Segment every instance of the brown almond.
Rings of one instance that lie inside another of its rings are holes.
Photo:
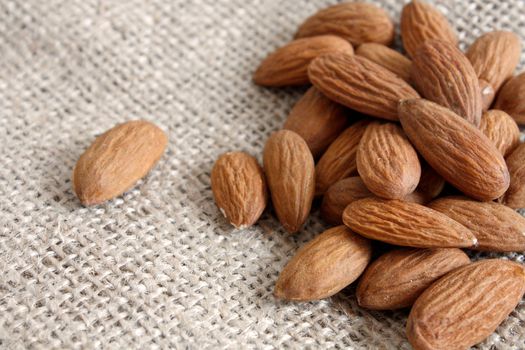
[[[315,169],[316,173],[316,195],[323,195],[330,186],[340,180],[353,175],[357,172],[356,158],[357,150],[361,138],[364,133],[369,122],[365,120],[356,123],[347,128],[344,132],[339,135],[337,139],[333,142],[322,156],[318,162]]]
[[[506,193],[498,201],[514,209],[525,208],[525,144],[520,144],[506,159],[506,161],[510,175],[510,185]]]
[[[350,43],[345,40],[335,36],[326,35],[317,37],[298,39],[289,43],[273,52],[263,60],[254,74],[253,81],[259,85],[276,87],[280,86],[309,84],[307,70],[308,66],[313,59],[324,54],[336,52],[344,52],[351,55],[353,54],[353,49]]]
[[[418,185],[416,191],[422,194],[425,199],[425,203],[433,199],[438,196],[442,191],[445,185],[445,180],[427,163],[423,161],[421,164],[422,169],[421,174],[420,180]]]
[[[419,204],[395,200],[388,200],[376,198],[367,198],[355,201],[348,205],[343,214],[343,223],[354,231],[368,238],[395,245],[422,248],[470,247],[476,245],[476,240],[474,236],[467,228],[443,214]]]
[[[368,309],[381,310],[393,310],[411,306],[420,294],[435,281],[452,270],[470,263],[469,257],[461,250],[457,248],[436,248],[432,249],[396,249],[381,256],[371,264],[367,268],[363,274],[358,285],[356,294],[359,305]]]
[[[122,123],[114,127],[95,139],[88,149],[82,154],[77,162],[73,172],[73,189],[83,205],[95,205],[111,199],[120,195],[128,190],[151,170],[161,157],[167,145],[167,138],[164,132],[152,123],[146,121],[139,120]]]
[[[404,6],[401,15],[400,25],[401,29],[401,34],[403,45],[409,56],[414,57],[419,46],[423,44],[427,41],[437,39],[448,42],[452,45],[457,46],[457,36],[447,20],[439,11],[432,6],[422,1],[414,0],[412,2]]]
[[[289,300],[306,301],[323,299],[335,294],[356,280],[367,266],[371,258],[371,245],[370,241],[354,233],[344,225],[327,230],[299,249],[295,256],[290,260],[281,273],[275,287],[274,294],[277,298]]]
[[[505,112],[498,110],[489,110],[482,115],[480,129],[493,143],[504,156],[508,155],[511,152],[519,145],[520,139],[520,130],[514,119]]]
[[[497,96],[496,101],[493,107],[495,109],[502,110],[509,114],[517,123],[521,125],[525,124],[525,71],[507,81],[501,88]]]
[[[326,149],[349,124],[349,111],[342,106],[335,103],[327,98],[314,87],[311,87],[306,93],[295,105],[289,115],[283,127],[285,129],[293,131],[300,135],[307,143],[315,159],[319,157]]]
[[[308,71],[310,80],[321,92],[334,101],[365,114],[388,120],[398,120],[397,111],[397,105],[400,100],[419,97],[418,93],[405,81],[387,69],[363,57],[340,53],[321,56],[311,62]]]
[[[211,174],[211,186],[216,204],[222,213],[232,225],[239,229],[243,229],[252,225],[256,222],[266,207],[267,199],[267,189],[264,174],[256,159],[252,156],[243,152],[229,152],[220,156],[213,167]]]
[[[497,92],[503,83],[512,76],[520,60],[521,50],[520,38],[514,33],[507,31],[492,31],[481,36],[470,46],[466,54],[472,65],[478,77],[486,81],[492,85],[493,89]]]
[[[478,241],[478,245],[472,249],[485,251],[508,252],[525,251],[525,218],[515,211],[510,208],[498,203],[490,202],[479,202],[463,197],[444,197],[436,200],[428,204],[429,207],[446,215],[468,228],[476,237]]]
[[[322,9],[301,24],[296,34],[296,38],[329,34],[341,37],[356,45],[368,42],[374,42],[387,45],[391,44],[394,39],[394,25],[387,13],[376,5],[364,3],[355,2],[353,3],[343,3],[335,5]]]
[[[461,267],[449,273],[431,285],[416,301],[411,310],[407,323],[407,336],[415,350],[453,349],[467,349],[488,337],[516,306],[523,296],[525,276],[523,267],[516,263],[499,259],[487,259]]]
[[[281,224],[289,233],[295,233],[302,227],[309,214],[314,196],[315,184],[315,175],[314,160],[306,142],[297,134],[288,130],[280,130],[272,134],[265,145],[263,159],[265,172],[274,208]]]
[[[398,124],[374,122],[368,126],[358,146],[356,161],[359,175],[369,190],[376,195],[383,198],[392,199],[402,199],[414,191],[419,182],[421,174],[421,167],[419,162],[418,155],[401,128]]]
[[[458,48],[451,43],[435,40],[431,40],[420,46],[413,58],[411,77],[418,92],[425,98],[448,108],[477,126],[479,125],[482,111],[481,91],[479,85],[479,80],[470,62]]]
[[[500,197],[507,189],[509,185],[509,173],[502,155],[487,137],[476,127],[450,110],[435,103],[423,99],[403,100],[399,106],[400,121],[406,134],[414,146],[430,165],[447,181],[464,193],[476,199],[484,201],[490,200]]]
[[[364,43],[358,47],[355,54],[364,57],[396,74],[404,80],[408,82],[410,79],[411,60],[402,54],[384,45],[375,43]]]
[[[483,111],[487,111],[491,106],[495,97],[495,91],[491,84],[486,81],[480,78],[479,82],[481,94],[482,105],[482,109]]]

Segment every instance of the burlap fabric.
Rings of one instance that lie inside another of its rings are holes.
[[[291,39],[297,25],[314,11],[335,1],[155,0],[1,0],[0,13],[0,348],[13,349],[99,349],[213,348],[244,349],[304,348],[409,349],[404,333],[405,312],[371,312],[357,307],[352,288],[329,300],[307,303],[276,302],[271,293],[280,270],[296,249],[325,228],[315,212],[302,232],[290,238],[269,212],[264,215],[256,226],[236,233],[214,207],[208,175],[216,157],[227,150],[241,150],[260,156],[267,135],[281,126],[287,114],[304,89],[269,89],[253,86],[250,76],[264,55]],[[152,120],[169,134],[169,147],[157,167],[130,192],[103,205],[83,209],[72,191],[70,177],[75,161],[96,136],[117,123],[138,118]],[[481,33],[496,28],[509,29],[525,37],[524,1],[457,0],[438,3],[456,26],[463,48]],[[525,305],[521,304],[480,349],[525,349]],[[377,1],[398,21],[402,1]],[[510,254],[512,260],[523,261],[521,254]]]

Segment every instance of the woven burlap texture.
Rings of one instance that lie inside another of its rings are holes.
[[[407,312],[371,312],[357,307],[352,287],[329,300],[307,303],[276,302],[271,293],[280,270],[299,247],[326,228],[315,212],[299,235],[288,236],[271,213],[265,213],[256,226],[237,232],[222,218],[211,197],[209,173],[216,158],[225,151],[242,150],[260,157],[267,136],[280,126],[304,88],[268,89],[252,85],[251,74],[265,55],[291,39],[298,24],[310,14],[335,1],[229,0],[2,0],[0,10],[0,349],[109,349],[204,348],[253,349],[295,348],[410,349],[403,332]],[[140,118],[153,121],[169,134],[169,148],[154,170],[125,195],[97,207],[82,208],[72,191],[70,177],[76,160],[96,136],[120,122]],[[463,49],[481,33],[496,28],[510,29],[525,38],[525,8],[523,0],[491,1],[441,1],[437,4],[457,28]],[[480,349],[525,349],[525,304],[520,305]],[[376,1],[398,22],[402,1]],[[523,262],[522,254],[509,254],[510,259]]]

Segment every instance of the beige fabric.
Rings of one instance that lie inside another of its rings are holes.
[[[334,1],[280,0],[2,0],[0,8],[0,349],[102,348],[107,349],[205,348],[252,349],[296,348],[409,349],[404,334],[405,312],[371,312],[357,307],[352,288],[331,300],[307,303],[276,302],[271,294],[278,273],[297,248],[326,228],[315,213],[301,234],[291,237],[285,234],[271,214],[265,213],[257,226],[235,233],[213,204],[209,181],[210,168],[219,154],[231,150],[244,150],[259,157],[268,134],[281,126],[285,117],[304,89],[267,89],[252,85],[251,74],[264,55],[291,39],[298,24],[312,12]],[[70,177],[75,161],[96,136],[119,122],[143,117],[160,125],[169,135],[169,148],[158,166],[135,189],[104,205],[83,209],[72,192]],[[439,3],[456,25],[463,47],[479,34],[494,27],[510,29],[525,37],[525,3],[521,0],[449,1]],[[480,349],[525,349],[525,305],[521,304]],[[378,0],[397,21],[402,1]],[[509,258],[523,262],[523,255],[512,253]]]

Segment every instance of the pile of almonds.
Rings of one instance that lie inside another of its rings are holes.
[[[525,268],[519,264],[502,259],[488,259],[472,262],[461,249],[500,252],[525,251],[525,219],[513,209],[525,207],[525,144],[520,144],[518,123],[525,123],[525,73],[512,77],[520,58],[521,48],[519,37],[510,32],[496,31],[483,34],[464,53],[459,49],[456,34],[443,15],[429,4],[415,0],[403,7],[401,18],[401,35],[406,56],[389,47],[394,39],[394,25],[386,12],[374,5],[363,3],[342,3],[322,10],[310,17],[299,27],[295,40],[272,53],[261,63],[254,75],[255,84],[273,87],[312,84],[309,89],[293,108],[282,129],[271,134],[264,149],[262,169],[254,157],[242,152],[226,153],[218,159],[211,172],[211,184],[217,206],[234,227],[245,228],[255,223],[264,210],[270,197],[275,212],[283,227],[291,234],[299,231],[309,216],[314,198],[323,199],[320,210],[323,220],[335,226],[320,234],[299,250],[282,271],[275,287],[275,296],[286,300],[307,301],[330,297],[358,279],[357,300],[361,307],[377,310],[411,308],[406,329],[408,339],[415,349],[465,349],[487,338],[516,306],[525,292]],[[387,251],[372,262],[373,240],[386,243]]]

